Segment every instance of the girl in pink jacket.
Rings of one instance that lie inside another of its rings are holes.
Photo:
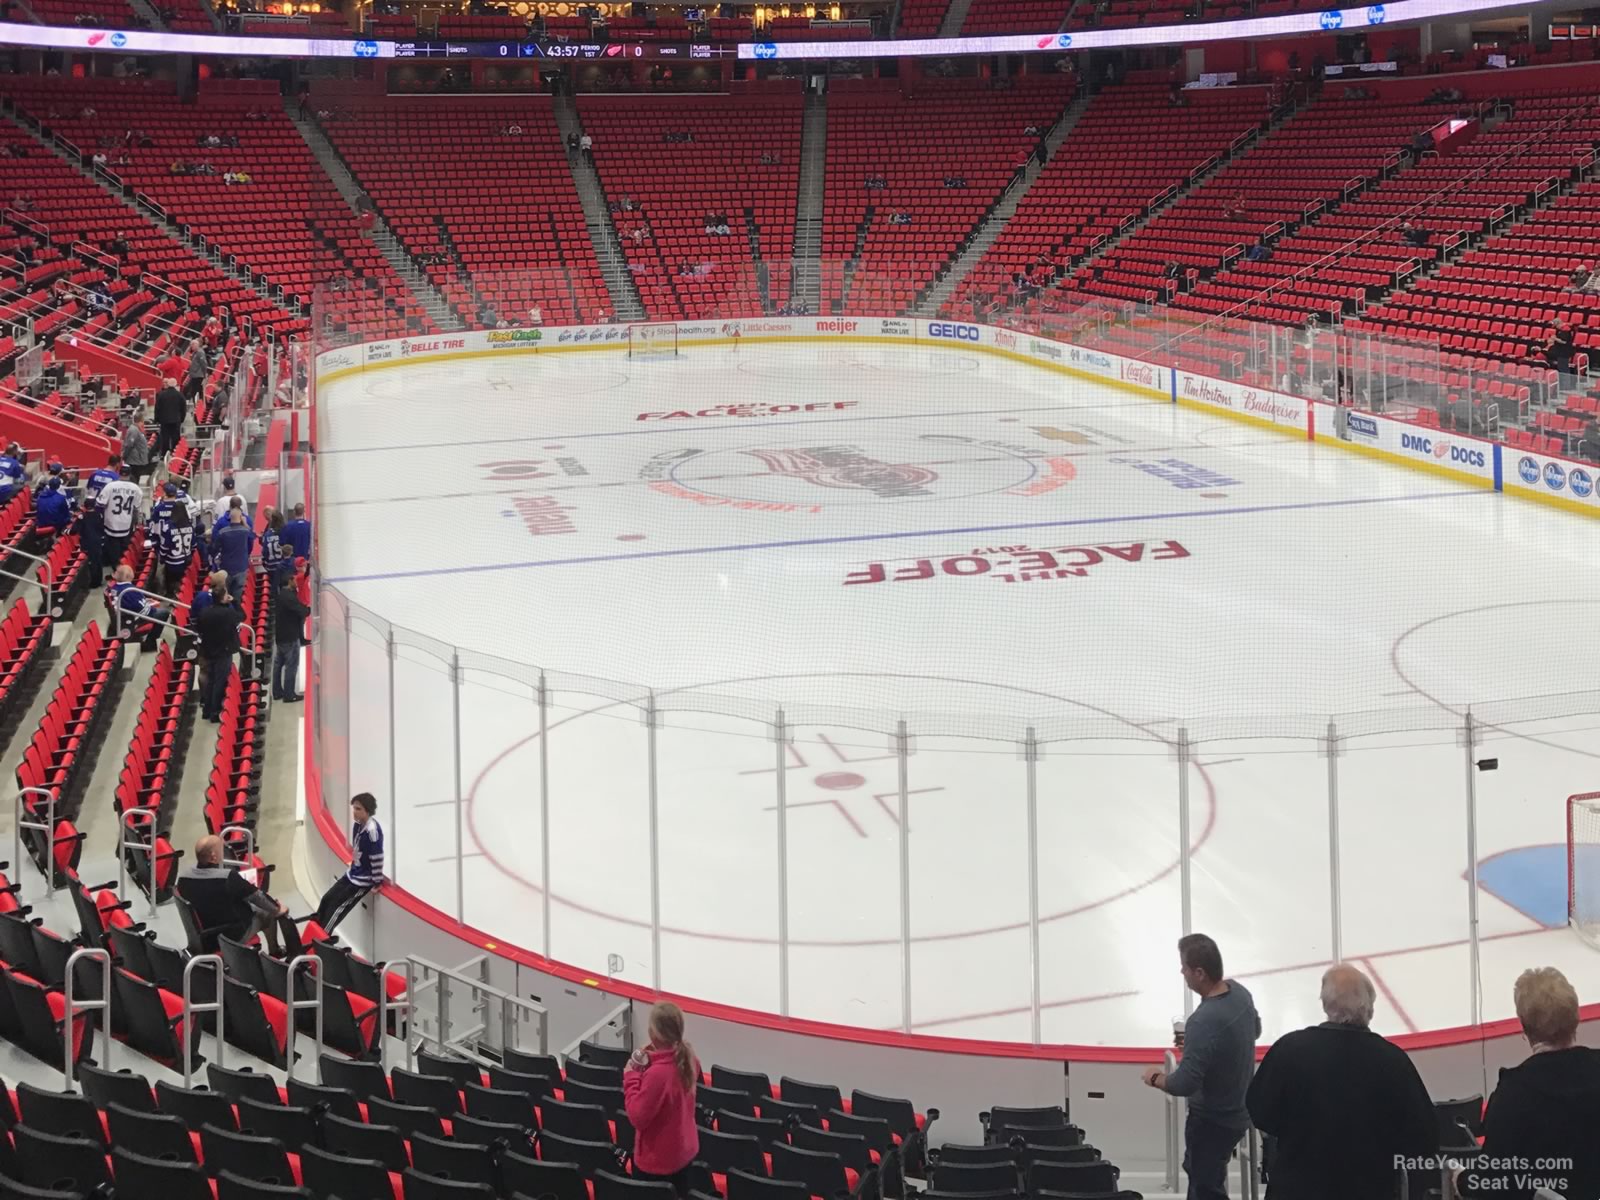
[[[622,1078],[626,1113],[635,1131],[632,1174],[637,1179],[670,1181],[681,1197],[690,1191],[690,1167],[699,1152],[695,1099],[700,1067],[691,1047],[684,1039],[684,1015],[677,1005],[663,1001],[653,1008],[648,1025],[650,1040],[649,1047],[635,1051]]]

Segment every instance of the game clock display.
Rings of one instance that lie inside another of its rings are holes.
[[[608,42],[597,43],[518,41],[414,41],[395,43],[394,57],[400,59],[542,59],[685,61],[736,57],[736,47],[696,43]]]

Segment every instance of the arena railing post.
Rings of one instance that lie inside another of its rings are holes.
[[[787,861],[787,798],[786,775],[790,734],[784,711],[780,706],[776,711],[773,727],[773,737],[775,745],[775,797],[777,820],[776,844],[778,919],[778,990],[780,1015],[787,1017],[789,1013],[789,895]]]
[[[1336,723],[1329,720],[1326,737],[1323,741],[1323,751],[1327,764],[1328,838],[1329,849],[1331,934],[1331,958],[1334,963],[1342,962],[1342,911],[1338,776],[1337,760],[1341,753]]]
[[[1189,768],[1191,756],[1191,744],[1187,728],[1180,726],[1174,748],[1178,769],[1178,796],[1179,810],[1181,931],[1186,936],[1193,932],[1192,886],[1191,814]],[[1185,1018],[1193,1011],[1193,996],[1188,988],[1183,988],[1183,997]]]
[[[1026,771],[1027,873],[1029,923],[1030,999],[1031,1040],[1036,1046],[1042,1043],[1041,1010],[1041,958],[1039,908],[1039,860],[1037,794],[1037,763],[1040,751],[1035,728],[1029,725],[1026,730],[1022,748]]]
[[[389,783],[388,797],[394,798],[397,794],[398,784],[396,722],[396,666],[397,650],[392,623],[385,622],[385,660],[387,679],[388,710],[387,714],[388,732],[388,761]],[[391,845],[397,845],[400,804],[391,803],[388,816]],[[391,855],[385,863],[388,876],[398,884],[398,855]]]
[[[547,958],[552,957],[552,932],[550,816],[548,734],[548,714],[550,699],[546,676],[541,669],[537,684],[537,697],[539,729],[539,780],[541,847],[541,885],[543,889],[541,925],[543,953]]]
[[[893,743],[898,765],[898,855],[902,1002],[902,1032],[912,1032],[911,909],[909,835],[909,737],[904,719],[898,721]]]
[[[462,777],[461,671],[459,651],[453,649],[450,670],[452,706],[453,773],[455,796],[455,858],[456,880],[456,914],[458,921],[465,923],[464,844],[464,807]]]
[[[1482,1027],[1481,989],[1482,985],[1478,896],[1479,887],[1476,774],[1478,767],[1474,757],[1478,740],[1475,720],[1469,707],[1457,738],[1464,749],[1466,778],[1466,848],[1467,854],[1471,1026]]]
[[[654,691],[646,694],[646,705],[643,714],[647,735],[649,865],[652,973],[652,987],[659,992],[661,984],[660,860],[657,727],[660,721]]]

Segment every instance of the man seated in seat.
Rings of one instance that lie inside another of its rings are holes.
[[[246,943],[258,933],[265,933],[270,948],[275,955],[279,952],[276,921],[287,914],[287,907],[269,896],[234,868],[224,865],[224,844],[220,836],[206,835],[196,843],[194,864],[181,873],[177,886],[178,895],[192,907],[201,930],[206,952],[216,952],[219,937],[224,936]]]
[[[172,622],[173,611],[171,607],[158,604],[156,598],[133,584],[133,569],[126,564],[119,564],[114,572],[113,581],[106,593],[112,636],[140,637],[146,651],[153,650],[164,626]]]

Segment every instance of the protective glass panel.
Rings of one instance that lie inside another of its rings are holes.
[[[912,942],[912,1032],[948,1036],[1021,1041],[1032,1040],[1032,1019],[1028,895],[1027,772],[1017,744],[982,739],[915,736],[908,764],[910,899]],[[885,797],[899,830],[898,795]]]
[[[340,819],[343,805],[348,798],[350,717],[349,666],[349,635],[346,628],[348,601],[332,588],[323,588],[319,594],[320,618],[317,627],[317,644],[313,656],[316,739],[314,749],[319,770],[324,802],[336,820]]]
[[[463,654],[461,697],[461,743],[465,838],[465,919],[471,926],[536,952],[543,952],[544,897],[539,718],[537,676],[531,670]]]
[[[800,726],[789,749],[787,777],[791,955],[790,960],[791,1015],[894,1030],[902,1026],[898,828],[890,812],[898,786],[898,759],[886,735],[832,726]]]
[[[645,987],[654,983],[650,889],[649,792],[649,736],[644,721],[644,695],[601,694],[599,681],[550,678],[548,765],[551,855],[552,957]]]
[[[709,995],[727,1003],[770,1011],[778,1009],[777,747],[769,727],[758,721],[703,712],[663,712],[657,740],[661,910],[661,980],[664,990],[692,995]]]
[[[1194,859],[1192,874],[1193,930],[1213,936],[1222,951],[1225,971],[1242,979],[1255,996],[1266,1038],[1322,1021],[1317,980],[1332,958],[1327,761],[1314,740],[1251,739],[1199,744],[1194,749],[1190,773]]]
[[[450,650],[406,630],[396,628],[394,667],[396,702],[395,719],[396,773],[394,806],[410,847],[403,853],[408,889],[451,916],[460,918],[460,858],[465,849],[465,834],[457,792],[454,695]]]
[[[1465,756],[1452,729],[1433,729],[1350,738],[1342,742],[1339,775],[1344,957],[1370,973],[1379,995],[1373,1027],[1386,1035],[1467,1025],[1472,1015],[1468,909]]]
[[[1512,987],[1519,974],[1532,966],[1554,966],[1568,976],[1582,1000],[1600,993],[1600,956],[1568,927],[1568,887],[1576,885],[1581,898],[1600,890],[1600,842],[1595,841],[1592,822],[1581,818],[1576,824],[1576,854],[1568,863],[1567,797],[1596,790],[1600,783],[1594,755],[1600,732],[1600,715],[1581,715],[1478,726],[1475,760],[1495,767],[1476,771],[1481,980],[1485,1021],[1514,1016]]]
[[[1178,771],[1171,747],[1156,738],[1051,742],[1038,763],[1042,997],[1044,1042],[1087,1042],[1080,1013],[1091,1011],[1099,1042],[1121,1045],[1158,1044],[1170,1036],[1170,1021],[1185,1012],[1175,944],[1181,935],[1179,803]],[[1206,811],[1203,791],[1192,788],[1191,845],[1204,826]]]
[[[349,792],[328,797],[330,809],[342,822],[349,817],[344,805],[354,793],[371,792],[378,800],[386,832],[386,873],[398,883],[404,878],[403,869],[392,855],[409,844],[414,849],[418,843],[410,842],[410,829],[402,839],[403,818],[392,807],[395,783],[391,751],[391,679],[384,623],[356,609],[349,629],[350,693]]]

